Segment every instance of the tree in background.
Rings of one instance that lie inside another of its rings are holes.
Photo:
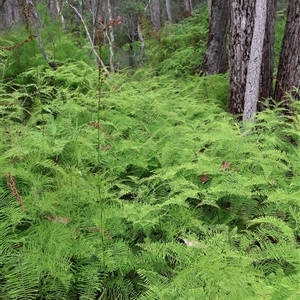
[[[121,15],[125,15],[124,16],[123,30],[127,37],[127,42],[129,50],[129,66],[133,68],[143,63],[145,59],[144,55],[145,47],[145,42],[142,31],[142,27],[141,20],[144,15],[148,4],[144,1],[138,0],[132,1],[126,0],[122,6]],[[138,50],[135,46],[135,42],[140,41],[140,59],[138,59]]]
[[[24,21],[21,6],[20,8],[19,1],[17,0],[0,0],[0,16],[1,20],[0,25],[4,31],[6,29],[11,29],[14,25]]]
[[[227,31],[229,16],[229,0],[212,0],[210,4],[211,5],[210,14],[210,25],[208,38],[207,49],[205,54],[204,61],[202,68],[202,71],[208,74],[219,73],[224,73],[228,70],[227,62],[226,43],[227,35]]]
[[[83,45],[82,41],[86,38],[89,44],[94,46],[98,44],[97,35],[97,31],[112,18],[116,18],[121,15],[122,25],[115,28],[109,28],[104,35],[104,54],[103,59],[112,72],[118,65],[120,68],[128,66],[135,67],[144,63],[145,59],[145,41],[143,37],[144,26],[155,31],[159,31],[165,21],[173,22],[177,22],[189,15],[191,15],[190,10],[197,5],[206,3],[206,0],[131,0],[86,0],[82,1],[76,0],[33,0],[32,2],[40,19],[38,21],[41,31],[41,42],[45,36],[50,36],[53,30],[48,32],[44,18],[50,16],[53,22],[51,23],[52,29],[56,26],[60,32],[67,35],[71,33],[78,41],[79,45]],[[0,30],[8,30],[18,24],[24,24],[24,20],[21,5],[32,1],[0,0],[0,16],[2,19]],[[51,48],[54,49],[57,37],[54,33],[51,37]],[[47,51],[47,43],[49,40],[45,39],[45,46]],[[190,13],[188,15],[184,14],[186,10]],[[96,54],[92,48],[92,53]],[[97,57],[95,61],[100,61]]]
[[[172,22],[172,19],[171,6],[170,0],[166,0],[165,2],[166,6],[167,20],[171,22]]]
[[[192,10],[192,1],[190,0],[184,0],[184,12],[191,12]]]
[[[115,57],[114,50],[114,30],[113,26],[109,26],[108,30],[106,32],[107,38],[109,43],[110,57],[110,71],[113,72],[115,71],[114,62],[114,55]],[[107,0],[107,9],[109,22],[114,19],[113,18],[112,11],[111,2],[110,0]]]
[[[150,4],[151,18],[151,22],[154,30],[157,31],[161,28],[161,13],[160,0],[151,0]]]
[[[290,0],[287,13],[287,20],[283,42],[278,69],[274,98],[277,101],[284,101],[284,107],[289,108],[289,97],[285,96],[287,92],[293,97],[299,99],[300,97],[299,93],[300,83],[300,14],[300,0]],[[297,90],[293,90],[294,87]]]
[[[48,4],[48,8],[50,12],[52,18],[54,19],[57,17],[59,18],[61,25],[62,28],[64,28],[64,24],[65,22],[64,17],[62,13],[63,7],[64,2],[63,1],[55,0],[49,0]]]

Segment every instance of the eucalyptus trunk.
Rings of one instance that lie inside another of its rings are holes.
[[[145,62],[145,39],[144,39],[141,27],[141,21],[139,17],[137,28],[139,39],[141,43],[140,48],[140,65],[143,66]]]
[[[202,69],[202,71],[208,74],[219,73],[224,73],[228,70],[226,47],[227,31],[229,16],[229,0],[212,0],[211,4],[210,25],[208,39],[207,48],[204,59],[204,63]]]
[[[229,54],[230,85],[229,113],[230,112],[234,114],[239,114],[243,113],[244,107],[245,88],[246,86],[247,70],[250,54],[254,23],[254,15],[256,0],[231,0],[230,15],[230,23]]]
[[[0,14],[1,16],[0,29],[4,30],[8,30],[12,28],[17,24],[24,21],[22,10],[22,8],[20,5],[19,0],[0,0]]]
[[[257,111],[257,104],[259,97],[260,87],[259,87],[261,68],[262,61],[263,55],[263,47],[265,31],[267,15],[267,0],[260,0],[256,2],[255,11],[254,26],[253,35],[251,43],[250,56],[247,71],[244,104],[243,121],[252,120]]]
[[[171,9],[170,0],[167,0],[165,1],[166,5],[166,9],[167,17],[168,21],[172,22],[172,16]]]
[[[151,22],[154,30],[157,31],[161,28],[161,22],[160,9],[161,11],[160,4],[160,0],[151,0],[150,4],[151,18]]]
[[[192,5],[191,0],[184,0],[184,12],[191,12],[192,9]]]
[[[257,110],[260,111],[264,109],[264,100],[273,97],[273,83],[274,61],[274,54],[275,32],[275,26],[277,1],[273,0],[271,1],[267,1],[267,12],[266,27],[264,41],[263,52],[263,56],[261,68],[260,81],[260,86],[259,101],[257,105]]]
[[[109,43],[110,57],[110,71],[113,72],[115,71],[114,66],[114,31],[113,26],[109,26],[107,35]],[[114,18],[112,18],[112,13],[110,0],[107,0],[107,5],[109,21],[110,21]]]

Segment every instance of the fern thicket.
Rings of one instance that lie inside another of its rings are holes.
[[[7,53],[1,50],[0,121],[0,299],[152,299],[297,299],[299,295],[299,244],[300,236],[299,217],[299,103],[294,103],[294,115],[287,118],[280,108],[267,109],[259,114],[250,134],[244,135],[242,125],[225,111],[228,94],[228,74],[203,77],[187,75],[197,73],[206,34],[206,23],[198,20],[208,17],[205,11],[174,26],[166,25],[159,35],[160,40],[153,38],[150,42],[155,49],[147,55],[151,69],[138,70],[129,77],[124,73],[117,73],[101,82],[101,93],[98,99],[99,84],[97,71],[84,59],[85,47],[77,51],[68,38],[41,30],[50,56],[65,63],[54,70],[41,61],[35,40],[15,52]],[[77,56],[69,55],[73,48]]]
[[[206,78],[190,77],[176,80],[167,76],[153,77],[146,80],[126,79],[125,75],[117,74],[103,83],[99,123],[97,119],[96,73],[89,66],[82,63],[70,63],[55,70],[32,68],[18,76],[16,82],[2,83],[1,128],[1,234],[0,293],[6,299],[233,299],[240,297],[251,299],[269,299],[296,298],[299,292],[294,286],[299,283],[299,202],[297,197],[299,190],[298,123],[288,123],[278,110],[267,110],[260,114],[250,135],[243,136],[241,125],[223,111],[226,95],[226,77],[217,75]],[[16,190],[25,205],[23,211],[16,195]],[[8,175],[15,181],[14,188],[7,183]],[[24,84],[17,83],[22,76]],[[100,128],[100,140],[96,133]]]

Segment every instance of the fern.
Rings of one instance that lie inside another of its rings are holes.
[[[171,76],[151,77],[152,70],[139,71],[130,78],[125,74],[116,74],[102,83],[100,103],[95,92],[98,88],[96,71],[86,63],[69,61],[55,71],[44,66],[28,68],[11,81],[2,82],[0,92],[3,99],[1,103],[0,168],[0,239],[0,297],[7,299],[235,299],[295,299],[299,294],[295,287],[299,282],[299,166],[298,162],[299,138],[297,118],[286,119],[277,108],[260,113],[250,135],[243,136],[240,124],[223,110],[228,92],[227,75],[215,75],[206,78],[186,75],[175,79]],[[167,27],[162,34],[162,40],[169,48],[174,41],[176,59],[174,63],[185,68],[186,52],[183,56],[180,38],[168,38],[167,31],[172,29]],[[200,26],[195,19],[188,19],[196,29]],[[183,36],[184,28],[181,24],[176,30]],[[161,66],[168,67],[168,60],[161,59]],[[295,103],[295,117],[300,108]]]

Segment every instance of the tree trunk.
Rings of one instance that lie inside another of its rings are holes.
[[[267,0],[260,0],[256,2],[255,13],[255,20],[252,40],[251,45],[250,56],[247,71],[244,105],[243,117],[243,121],[252,120],[257,111],[257,104],[259,96],[260,89],[259,85],[260,79],[261,68],[263,53],[263,47],[265,31],[266,24],[267,6]]]
[[[208,0],[207,3],[208,8],[209,16],[211,15],[211,10],[212,0]]]
[[[57,15],[56,0],[49,0],[48,3],[48,7],[50,14],[51,18],[54,19],[55,19]]]
[[[141,21],[139,17],[137,28],[139,39],[141,43],[140,48],[140,65],[143,66],[145,61],[145,40],[143,36],[141,26]]]
[[[113,72],[114,72],[115,68],[114,70],[114,33],[113,26],[109,26],[108,31],[108,38],[109,42],[110,58],[110,71]],[[107,4],[108,12],[109,21],[111,21],[113,19],[112,16],[111,5],[110,0],[107,0]]]
[[[19,4],[19,0],[1,0],[0,3],[0,14],[1,18],[0,27],[1,30],[8,30],[18,23],[24,21],[23,19],[22,8]]]
[[[267,99],[273,96],[273,83],[274,61],[274,54],[275,32],[276,8],[277,4],[276,0],[271,1],[267,1],[267,15],[265,36],[264,40],[263,55],[260,78],[260,93],[259,101],[257,105],[257,110],[262,111],[264,107],[263,103],[264,99]]]
[[[165,1],[166,5],[166,9],[167,17],[168,21],[172,22],[172,18],[171,9],[170,0],[167,0]]]
[[[192,8],[191,5],[191,1],[189,0],[184,0],[184,11],[185,13],[190,12],[191,12]]]
[[[154,30],[157,31],[161,28],[161,24],[160,9],[160,0],[152,0],[150,4],[151,16],[151,22]]]
[[[54,18],[58,17],[60,21],[62,28],[64,28],[64,22],[65,24],[64,18],[62,12],[63,2],[58,0],[49,0],[48,5],[51,17],[54,19]]]
[[[300,20],[300,0],[290,0],[287,13],[287,20],[281,53],[280,56],[276,85],[275,89],[274,98],[277,101],[284,101],[283,106],[288,109],[290,108],[289,102],[290,102],[289,98],[287,95],[288,92],[293,98],[300,99],[300,95],[299,91],[300,85]],[[295,88],[299,90],[297,91],[292,89]]]
[[[230,29],[229,52],[230,87],[229,112],[235,114],[239,114],[243,113],[246,82],[247,70],[251,45],[252,35],[254,23],[254,18],[255,0],[231,0],[230,17]]]
[[[202,69],[205,73],[209,74],[218,73],[224,73],[228,70],[227,63],[226,44],[227,28],[229,16],[229,0],[212,0],[211,3],[210,26],[206,53],[204,59],[204,63]]]

